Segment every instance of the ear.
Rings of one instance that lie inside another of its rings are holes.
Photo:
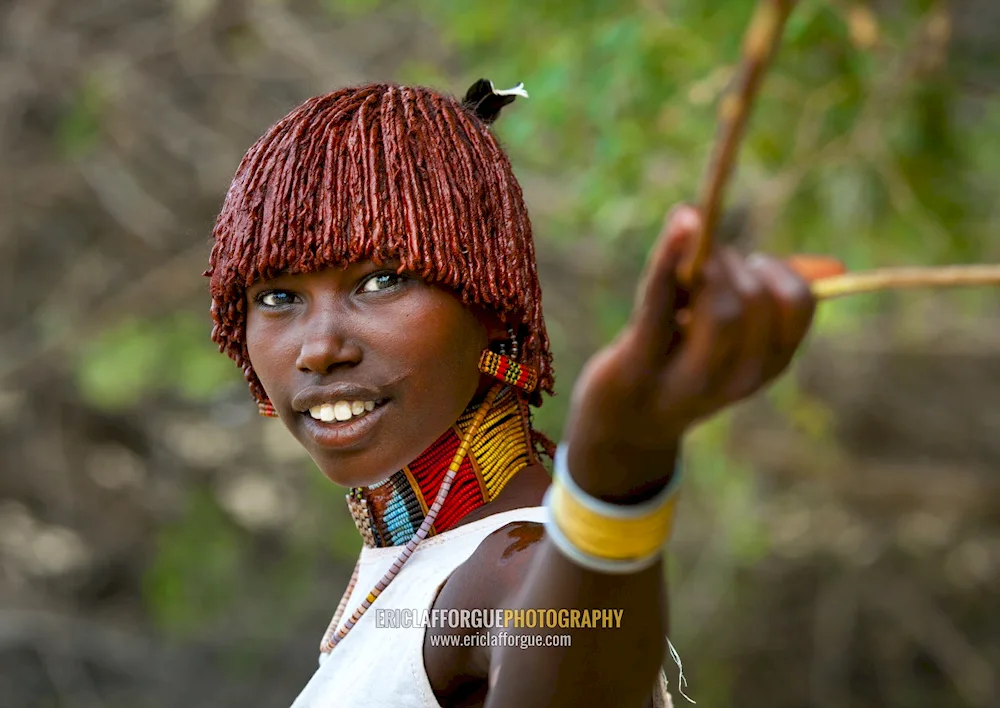
[[[500,315],[495,312],[489,310],[481,309],[476,312],[477,317],[484,326],[489,343],[504,341],[509,340],[508,324]]]
[[[490,342],[505,341],[510,338],[509,329],[509,325],[498,316],[491,313],[489,317],[490,321],[487,325],[487,335]]]

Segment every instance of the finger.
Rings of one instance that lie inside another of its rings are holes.
[[[681,205],[672,210],[667,219],[658,241],[649,259],[638,288],[635,309],[635,324],[652,348],[662,350],[661,344],[670,338],[675,328],[674,313],[678,293],[677,268],[686,251],[694,247],[701,228],[701,217],[696,209],[686,205]]]
[[[722,324],[719,329],[720,337],[719,345],[711,359],[708,381],[709,390],[717,392],[722,396],[728,398],[728,385],[742,365],[742,358],[749,338],[753,337],[751,330],[758,325],[753,318],[753,310],[758,306],[762,288],[750,270],[745,267],[745,260],[732,249],[720,249],[719,260],[726,277],[726,282],[737,302],[737,314],[729,321]]]
[[[722,389],[729,400],[737,400],[750,395],[760,388],[766,381],[765,369],[775,347],[775,316],[776,306],[771,292],[760,275],[756,266],[758,259],[734,259],[729,262],[731,270],[740,274],[736,281],[744,307],[742,335],[738,353],[731,367],[729,375]]]
[[[704,263],[701,274],[702,284],[690,307],[691,320],[670,371],[671,382],[667,386],[672,390],[681,390],[694,394],[711,394],[724,374],[731,373],[734,359],[738,355],[744,305],[739,288],[746,287],[746,283],[737,284],[736,279],[745,275],[731,270],[728,262],[732,257],[725,248],[713,253]]]
[[[841,275],[847,272],[847,269],[841,261],[832,257],[797,254],[785,259],[785,263],[798,275],[810,283],[821,279]]]
[[[816,302],[805,279],[786,262],[763,256],[758,256],[753,259],[754,268],[762,282],[769,292],[774,304],[774,320],[772,340],[774,345],[765,365],[764,372],[767,379],[775,377],[787,367],[808,331],[815,312]]]

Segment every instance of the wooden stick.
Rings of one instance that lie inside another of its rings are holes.
[[[743,57],[732,87],[721,100],[718,111],[719,127],[713,152],[700,190],[699,201],[704,227],[697,249],[691,260],[682,266],[680,273],[682,281],[690,286],[695,282],[701,267],[711,249],[712,237],[727,186],[731,176],[746,123],[769,62],[780,42],[785,23],[795,0],[760,0],[744,38]]]
[[[987,285],[1000,285],[1000,265],[962,265],[960,266],[928,267],[904,267],[879,269],[863,272],[845,274],[816,280],[811,285],[811,289],[816,299],[823,300],[856,294],[895,289],[959,287]]]

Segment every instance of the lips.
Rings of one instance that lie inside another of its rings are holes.
[[[292,399],[292,407],[300,414],[304,431],[320,447],[334,449],[347,449],[362,446],[376,429],[391,400],[378,389],[354,385],[340,384],[331,386],[306,388]]]
[[[330,449],[345,450],[362,447],[373,437],[380,422],[384,416],[387,408],[391,407],[391,401],[386,400],[376,405],[372,411],[345,421],[336,421],[328,422],[313,418],[308,412],[301,414],[303,428],[309,437],[320,447]]]

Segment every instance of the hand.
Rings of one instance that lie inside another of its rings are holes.
[[[701,230],[699,211],[687,206],[674,209],[649,260],[630,321],[617,339],[590,359],[574,388],[564,441],[569,445],[568,466],[574,478],[587,493],[612,501],[636,501],[656,492],[671,476],[681,437],[694,423],[760,390],[785,370],[810,326],[816,305],[805,276],[814,279],[844,271],[834,259],[800,257],[787,263],[760,254],[744,258],[729,249],[715,248],[703,266],[700,282],[692,290],[678,282],[678,266],[693,253]]]

